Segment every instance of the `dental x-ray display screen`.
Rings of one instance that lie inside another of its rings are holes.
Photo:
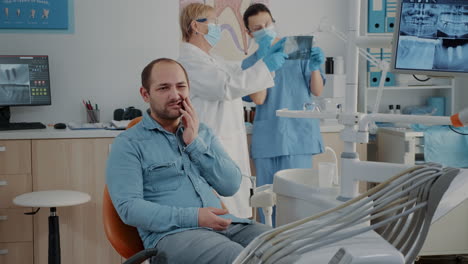
[[[392,66],[396,72],[417,73],[431,75],[443,75],[448,76],[457,75],[468,72],[468,0],[401,0],[397,25],[394,38],[396,45],[394,45]]]
[[[27,56],[5,55],[0,55],[0,106],[38,105],[51,105],[49,70],[48,56]]]

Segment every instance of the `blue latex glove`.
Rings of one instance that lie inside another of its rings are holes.
[[[315,71],[320,69],[321,65],[324,63],[325,59],[323,51],[318,47],[313,47],[311,50],[311,57],[309,63],[309,67],[311,71]]]
[[[283,38],[270,48],[267,52],[267,53],[263,59],[264,62],[270,71],[271,72],[273,72],[281,68],[285,61],[288,57],[288,55],[283,52],[286,39],[287,38]]]
[[[267,53],[270,48],[272,41],[273,41],[273,37],[269,35],[266,35],[262,37],[258,43],[258,49],[256,53],[257,53],[257,57],[258,59],[262,59]]]

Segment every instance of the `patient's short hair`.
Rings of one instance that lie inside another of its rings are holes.
[[[150,83],[151,73],[153,68],[156,64],[164,62],[169,63],[174,63],[180,66],[183,71],[186,78],[187,84],[189,87],[189,80],[188,75],[185,69],[180,63],[175,60],[167,58],[160,58],[152,61],[144,68],[141,74],[141,79],[142,87],[144,87],[149,93],[150,89]]]

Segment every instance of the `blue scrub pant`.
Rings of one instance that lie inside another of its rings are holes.
[[[303,168],[312,168],[312,155],[308,154],[309,155],[288,155],[269,158],[262,158],[254,159],[255,166],[256,172],[256,181],[257,187],[267,184],[272,184],[274,175],[278,171],[286,169]],[[274,206],[273,211],[272,218],[273,227],[277,226],[275,222],[276,213],[276,209]],[[261,222],[265,223],[264,215],[261,209],[259,208],[259,213]]]

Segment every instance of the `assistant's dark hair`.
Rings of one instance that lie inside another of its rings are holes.
[[[246,28],[250,31],[248,23],[248,18],[252,16],[254,16],[262,12],[267,12],[272,18],[273,22],[274,20],[270,11],[268,8],[268,7],[261,3],[257,3],[249,6],[246,10],[243,15],[243,21]]]
[[[141,79],[142,87],[144,87],[148,92],[149,90],[151,74],[153,68],[156,64],[164,62],[170,63],[174,63],[180,66],[182,69],[185,75],[187,83],[189,86],[189,82],[188,75],[185,69],[180,63],[175,60],[167,58],[160,58],[152,61],[144,68],[141,74]]]

